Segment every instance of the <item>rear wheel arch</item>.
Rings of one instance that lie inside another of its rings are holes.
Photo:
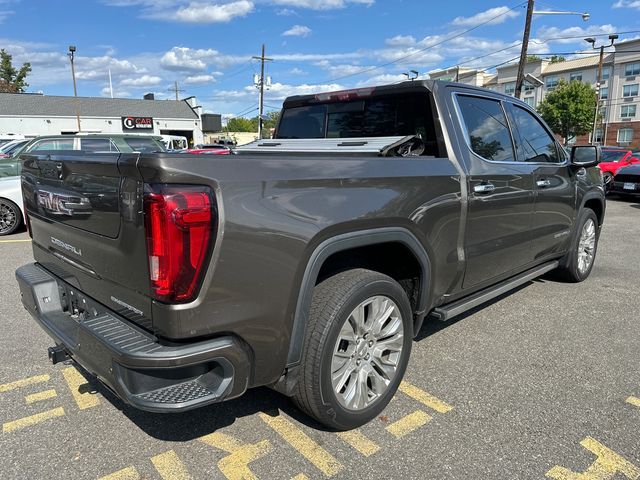
[[[317,283],[324,278],[340,271],[338,263],[331,264],[332,261],[350,252],[362,253],[368,249],[379,250],[389,246],[412,256],[419,268],[419,287],[416,298],[412,303],[414,318],[414,334],[418,331],[431,300],[432,270],[432,265],[427,251],[412,232],[407,229],[399,227],[385,227],[385,228],[357,231],[329,238],[316,247],[308,260],[303,276],[297,299],[286,366],[296,365],[301,359],[303,341],[306,331],[313,290]],[[345,268],[366,268],[372,266],[356,262],[345,266]],[[382,273],[389,275],[390,272],[378,270]]]

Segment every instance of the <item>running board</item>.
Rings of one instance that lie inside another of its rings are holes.
[[[559,261],[552,261],[539,266],[531,270],[526,271],[516,276],[469,296],[455,302],[438,307],[429,313],[429,318],[440,321],[447,321],[456,316],[480,305],[538,277],[558,267]]]

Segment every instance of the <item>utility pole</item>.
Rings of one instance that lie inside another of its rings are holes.
[[[263,121],[264,91],[264,86],[265,82],[264,71],[265,61],[272,61],[273,59],[265,57],[265,46],[266,45],[262,44],[262,52],[260,57],[253,56],[252,59],[261,60],[261,71],[259,80],[258,84],[259,92],[259,104],[258,127],[258,138],[262,139]]]
[[[534,6],[534,0],[528,0],[525,24],[523,35],[523,39],[521,48],[520,59],[517,73],[515,89],[515,98],[521,98],[521,93],[524,80],[524,70],[526,62],[529,38]]]
[[[614,41],[618,38],[618,34],[612,34],[608,36],[610,41],[609,45],[604,44],[599,47],[595,47],[595,38],[590,37],[584,39],[587,43],[591,44],[592,48],[600,50],[596,86],[596,108],[595,108],[593,125],[591,135],[591,143],[595,143],[597,122],[600,104],[600,90],[602,82],[602,75],[604,55],[604,50],[606,47],[610,47],[614,45]],[[603,138],[603,144],[607,139]]]
[[[184,92],[184,90],[179,89],[177,80],[174,82],[174,86],[173,88],[169,88],[168,91],[172,91],[175,92],[175,100],[178,101],[179,101],[179,94],[180,92]]]
[[[69,53],[67,54],[70,59],[72,74],[73,85],[74,91],[74,98],[77,123],[78,132],[81,132],[81,126],[79,110],[79,106],[78,101],[76,79],[75,75],[74,58],[75,58],[76,46],[70,45],[68,49]]]

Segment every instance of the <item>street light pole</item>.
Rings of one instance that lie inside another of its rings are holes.
[[[75,107],[77,122],[78,132],[82,131],[81,130],[81,126],[79,110],[78,101],[76,80],[75,73],[74,60],[76,49],[75,45],[69,45],[69,51],[68,56],[70,59],[72,74],[74,92],[75,102]]]
[[[596,108],[595,108],[593,125],[591,135],[591,143],[595,143],[597,121],[600,104],[600,88],[602,81],[602,76],[604,53],[604,48],[607,47],[613,46],[614,41],[618,38],[618,34],[613,34],[609,35],[610,45],[602,45],[599,47],[595,47],[595,39],[590,37],[584,40],[590,43],[593,49],[600,49],[596,87]]]
[[[590,14],[586,12],[558,11],[534,11],[534,0],[528,0],[524,31],[523,32],[523,38],[519,63],[514,94],[516,98],[520,98],[523,84],[524,82],[524,70],[526,63],[527,53],[532,17],[534,15],[580,15],[585,22],[589,20]]]

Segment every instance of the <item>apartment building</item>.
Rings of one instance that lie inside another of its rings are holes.
[[[640,39],[617,43],[604,57],[599,105],[601,116],[596,129],[594,141],[599,144],[624,146],[633,149],[640,149],[640,51]],[[578,58],[554,63],[546,59],[540,59],[528,62],[525,67],[525,82],[523,86],[521,99],[535,109],[548,93],[553,90],[561,80],[586,82],[595,88],[597,81],[599,55],[582,55]],[[480,86],[510,95],[515,94],[515,86],[518,64],[514,63],[498,67],[494,75],[478,70],[457,67],[431,72],[430,79],[455,81],[476,86]],[[568,140],[571,142],[591,142],[591,134]]]

